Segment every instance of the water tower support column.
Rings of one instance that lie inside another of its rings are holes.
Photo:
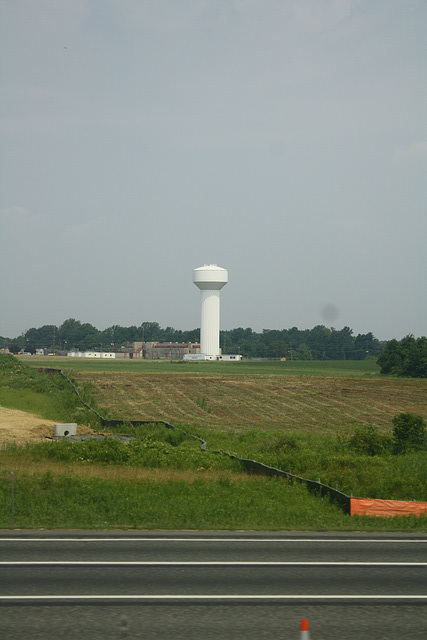
[[[216,290],[201,290],[201,319],[200,350],[202,354],[217,356],[220,352],[219,338],[220,324],[220,292]]]
[[[201,292],[201,320],[200,343],[200,353],[211,358],[215,358],[220,355],[219,339],[220,331],[220,290],[228,281],[228,274],[227,270],[212,264],[208,264],[193,270],[193,281]]]

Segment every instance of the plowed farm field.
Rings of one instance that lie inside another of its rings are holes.
[[[116,372],[74,372],[73,374],[78,383],[89,383],[101,413],[106,410],[109,418],[132,420],[141,419],[168,421],[178,426],[189,426],[240,433],[249,429],[332,433],[361,424],[372,424],[384,427],[391,426],[392,417],[401,412],[411,412],[423,415],[427,420],[427,381],[377,378],[259,375],[152,374]]]

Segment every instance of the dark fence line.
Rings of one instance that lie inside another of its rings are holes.
[[[231,454],[226,454],[232,458],[240,461],[245,470],[249,473],[254,473],[262,475],[285,477],[293,482],[297,482],[306,485],[309,491],[320,494],[322,497],[327,496],[338,504],[346,513],[350,514],[350,497],[342,492],[320,482],[307,479],[262,463],[252,460],[240,458]]]
[[[68,376],[61,370],[54,368],[39,368],[38,370],[43,373],[48,373],[59,374],[64,377],[74,390],[82,404],[91,411],[97,415],[102,422],[104,419],[99,412],[91,407],[82,397],[79,391],[76,386]]]
[[[264,475],[272,477],[284,477],[293,482],[297,482],[306,486],[308,490],[324,497],[328,497],[335,502],[346,514],[350,514],[350,497],[336,489],[317,481],[310,480],[276,468],[254,460],[246,459],[237,456],[223,451],[213,451],[211,452],[226,456],[239,462],[247,473],[252,474]],[[169,428],[180,431],[185,435],[201,442],[201,450],[208,451],[207,441],[198,436],[187,433],[178,427],[166,421],[160,420],[110,420],[105,418],[97,411],[85,402],[76,386],[62,370],[54,369],[42,369],[43,372],[50,372],[62,375],[69,383],[73,388],[80,400],[89,410],[94,412],[99,418],[103,426],[115,428],[126,425],[129,426],[137,426],[147,424],[161,424]]]

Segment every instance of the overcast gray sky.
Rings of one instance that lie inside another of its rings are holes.
[[[355,334],[371,331],[380,339],[427,334],[426,201],[427,135],[426,43],[427,1],[421,0],[1,0],[1,246],[0,335],[14,337],[32,327],[60,323],[71,317],[103,329],[116,323],[125,326],[151,321],[183,330],[200,326],[199,291],[192,282],[192,269],[213,262],[229,270],[229,283],[221,292],[221,327],[278,328],[350,325]]]

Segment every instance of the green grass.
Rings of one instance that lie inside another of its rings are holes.
[[[20,389],[0,388],[0,405],[12,409],[18,409],[22,411],[31,413],[40,417],[47,418],[57,413],[57,407],[50,396],[30,389]]]
[[[251,374],[274,375],[335,376],[352,376],[379,375],[379,367],[374,359],[356,361],[248,361],[244,360],[239,362],[192,362],[161,360],[123,359],[115,359],[111,360],[49,356],[42,357],[34,356],[19,356],[20,360],[33,366],[63,368],[71,371],[124,372],[134,372],[150,374],[157,373],[193,373],[245,375]]]
[[[159,419],[165,418],[208,441],[209,451],[201,451],[199,441],[161,426],[122,427],[116,431],[136,433],[140,439],[127,445],[111,439],[100,442],[44,442],[24,446],[10,445],[0,450],[0,527],[11,527],[10,472],[15,472],[15,526],[23,528],[131,528],[369,530],[427,530],[426,518],[375,518],[346,516],[336,505],[307,492],[304,486],[288,484],[286,480],[243,475],[240,463],[214,451],[220,450],[259,461],[332,486],[361,497],[427,500],[427,464],[425,452],[392,457],[386,446],[381,455],[369,456],[357,451],[350,437],[365,420],[320,433],[316,428],[317,418],[308,422],[306,408],[316,404],[316,417],[324,410],[326,422],[331,419],[330,406],[335,401],[334,425],[339,425],[339,416],[356,415],[364,406],[368,417],[378,396],[378,407],[388,407],[401,388],[398,401],[415,407],[424,389],[415,381],[382,383],[370,361],[359,362],[285,363],[278,362],[232,363],[109,362],[79,360],[74,371],[87,400],[93,394],[102,408],[106,399],[115,398],[115,418],[146,418],[147,404],[155,401]],[[0,403],[17,409],[36,408],[38,415],[64,421],[93,422],[93,413],[86,414],[73,391],[60,375],[43,375],[25,363],[37,363],[31,358],[20,360],[0,357]],[[183,414],[186,420],[173,419],[185,399],[187,409],[193,406],[194,414]],[[280,428],[295,403],[299,408],[290,427]],[[52,366],[64,366],[54,358],[42,359]],[[244,415],[245,421],[233,428],[233,420]],[[212,419],[226,424],[226,428],[216,429]],[[387,416],[378,409],[376,415],[384,421]],[[281,374],[292,373],[284,384]],[[82,420],[71,419],[81,411]],[[162,394],[160,380],[166,381]],[[385,438],[390,430],[383,426]]]
[[[380,455],[372,455],[360,454],[352,445],[351,438],[340,435],[334,436],[327,436],[315,434],[268,432],[253,430],[238,435],[210,432],[202,435],[207,441],[210,449],[217,449],[229,452],[239,457],[251,459],[311,480],[319,481],[352,496],[387,499],[427,501],[427,450],[400,455],[392,455],[391,448]],[[389,434],[381,431],[387,440]]]
[[[213,481],[198,479],[192,481],[111,481],[100,478],[79,477],[71,474],[56,475],[49,471],[40,476],[17,474],[14,479],[15,528],[60,528],[189,529],[233,530],[237,529],[266,530],[302,529],[307,530],[425,530],[425,518],[408,517],[395,519],[387,518],[350,517],[326,499],[320,500],[301,486],[293,486],[281,480],[252,477],[244,481],[226,477]],[[11,527],[10,480],[3,473],[0,482],[0,527]]]
[[[0,354],[0,405],[9,408],[29,412],[41,418],[66,422],[76,422],[80,424],[87,424],[90,420],[95,425],[97,421],[96,415],[85,407],[71,386],[64,377],[56,373],[50,374],[43,373],[14,357],[10,355]],[[95,402],[91,397],[87,386],[82,385],[81,395],[95,407]]]
[[[349,438],[314,435],[269,433],[257,431],[247,432],[239,435],[210,433],[205,436],[208,443],[208,451],[201,450],[200,442],[178,430],[172,430],[160,425],[145,425],[135,428],[123,426],[115,431],[137,435],[138,438],[126,444],[111,438],[100,441],[69,442],[65,441],[30,443],[23,447],[8,445],[0,455],[0,461],[5,465],[21,460],[21,468],[29,467],[31,463],[53,462],[63,464],[65,468],[80,469],[86,464],[114,467],[120,477],[120,469],[138,468],[142,469],[183,470],[193,473],[194,479],[201,471],[219,471],[240,474],[245,470],[238,458],[256,460],[265,464],[311,480],[318,481],[353,496],[387,499],[427,501],[427,451],[420,451],[397,456],[386,450],[380,455],[367,455],[358,453]],[[231,453],[236,459],[223,453]]]

